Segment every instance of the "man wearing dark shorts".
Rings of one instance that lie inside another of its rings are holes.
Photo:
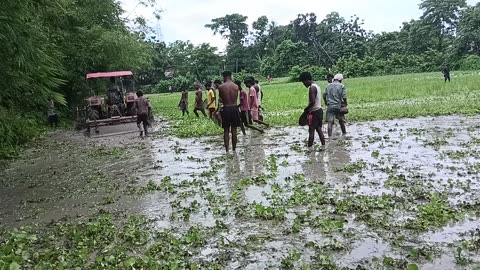
[[[203,95],[202,90],[200,87],[199,83],[195,83],[194,86],[195,91],[196,89],[195,96],[195,107],[193,111],[197,118],[199,117],[198,111],[199,111],[205,116],[203,117],[207,117],[207,115],[205,111],[205,105],[203,101]]]
[[[346,130],[344,113],[340,112],[341,105],[347,106],[347,99],[345,86],[342,84],[343,78],[343,74],[337,74],[334,78],[333,82],[328,85],[325,92],[324,99],[327,106],[328,137],[331,137],[332,135],[334,120],[336,117],[339,122],[343,135],[346,135]]]
[[[237,103],[239,90],[238,86],[232,81],[232,74],[230,71],[226,71],[222,73],[224,79],[224,83],[219,86],[219,95],[221,100],[223,104],[223,109],[221,114],[222,118],[222,126],[224,130],[224,141],[225,149],[228,154],[229,151],[229,138],[231,132],[232,136],[232,148],[234,152],[236,150],[237,140],[237,128],[241,126],[240,117]]]
[[[143,96],[143,92],[141,91],[136,92],[137,98],[135,101],[134,106],[137,112],[137,126],[140,132],[140,137],[147,136],[148,136],[147,128],[149,127],[148,118],[149,109],[150,105],[147,99]]]
[[[308,147],[312,147],[313,145],[315,134],[315,130],[318,134],[323,147],[325,144],[325,140],[322,128],[323,111],[321,105],[321,90],[319,86],[313,82],[312,75],[308,72],[304,72],[300,74],[300,79],[303,83],[309,90],[309,101],[308,105],[305,109],[305,112],[308,112],[309,137],[308,142]]]

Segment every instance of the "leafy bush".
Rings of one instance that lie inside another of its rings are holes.
[[[460,60],[460,69],[463,70],[480,70],[480,56],[476,55],[470,55]]]
[[[363,58],[360,58],[355,55],[351,55],[347,57],[341,57],[333,68],[335,72],[343,73],[347,77],[356,77],[379,76],[393,74],[417,73],[426,72],[439,71],[445,59],[443,53],[435,50],[430,50],[418,55],[392,54],[389,58],[385,59],[376,58],[372,56],[367,56]]]
[[[40,134],[44,129],[42,124],[38,115],[23,115],[18,112],[10,110],[0,107],[0,159],[5,159],[14,157],[16,154],[17,146],[25,143],[31,140]]]
[[[259,81],[264,78],[262,77],[264,76],[257,74],[244,71],[240,71],[242,72],[234,73],[233,75],[233,79],[235,80],[239,80],[243,82],[246,78],[251,77]]]
[[[175,91],[180,91],[183,89],[189,89],[193,88],[193,85],[196,79],[192,78],[183,76],[178,76],[173,78],[159,81],[156,85],[151,85],[143,88],[144,93],[164,93],[168,92],[169,86],[170,86],[174,87]]]
[[[328,73],[327,69],[323,67],[313,66],[302,67],[298,66],[293,66],[289,73],[291,82],[297,82],[299,81],[299,77],[302,72],[306,71],[311,73],[314,80],[320,81],[321,80],[325,80],[326,76]]]

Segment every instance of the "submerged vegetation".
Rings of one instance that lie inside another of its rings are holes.
[[[350,125],[356,139],[345,138],[330,141],[327,149],[320,151],[306,151],[298,128],[284,128],[268,131],[276,140],[267,142],[257,134],[240,138],[239,154],[223,156],[217,152],[221,150],[221,138],[191,139],[175,139],[165,136],[121,147],[107,144],[84,147],[72,142],[54,143],[48,147],[31,152],[26,158],[34,162],[15,161],[13,165],[22,166],[29,171],[43,161],[34,158],[50,151],[61,157],[73,151],[79,165],[67,165],[54,179],[67,177],[75,180],[51,190],[72,190],[77,196],[27,197],[18,205],[6,202],[13,210],[0,209],[4,223],[0,223],[0,267],[8,269],[28,268],[41,269],[86,267],[93,269],[229,269],[238,268],[331,269],[423,269],[431,266],[450,269],[457,265],[475,268],[480,262],[475,255],[478,251],[478,204],[475,197],[480,187],[478,180],[478,131],[466,128],[478,121],[478,117],[440,117],[434,118],[396,120]],[[25,186],[32,190],[49,186],[51,175],[47,170],[35,178],[13,185],[19,170],[9,169],[6,178],[0,178],[7,194]],[[53,221],[49,222],[53,204],[72,211],[75,207],[71,203],[85,197],[88,202],[79,206],[90,210],[53,215]],[[69,162],[68,158],[50,161],[53,168]],[[452,141],[448,144],[426,144],[425,141],[436,141],[446,138]],[[116,168],[104,164],[114,155]],[[291,145],[297,145],[300,151],[291,151]],[[136,166],[124,167],[130,159]],[[453,123],[447,127],[440,125],[444,122]],[[86,170],[81,174],[76,173],[78,169]]]

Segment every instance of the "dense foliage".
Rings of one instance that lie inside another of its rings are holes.
[[[472,70],[480,65],[478,58],[480,54],[480,3],[474,6],[468,6],[464,0],[438,1],[423,0],[418,7],[424,12],[420,18],[403,23],[398,31],[374,33],[364,28],[363,20],[357,17],[346,19],[336,12],[329,13],[322,21],[314,13],[300,14],[287,25],[279,25],[262,15],[250,25],[246,24],[248,17],[240,14],[229,14],[223,17],[215,18],[205,26],[228,41],[225,53],[219,54],[214,48],[203,45],[196,47],[186,42],[176,42],[169,45],[160,44],[161,50],[157,50],[158,61],[154,64],[155,70],[169,71],[201,81],[219,75],[220,70],[227,69],[236,72],[244,71],[265,76],[281,77],[296,74],[298,70],[315,68],[322,73],[329,72],[341,72],[351,77],[439,71],[446,62],[454,69]],[[169,80],[160,73],[154,73],[161,76],[149,77],[148,84],[154,84],[162,80]],[[168,83],[161,83],[155,92],[166,91]]]
[[[201,81],[218,79],[221,71],[226,69],[234,71],[239,79],[251,74],[258,78],[289,76],[294,79],[301,70],[310,70],[318,80],[324,77],[327,72],[341,72],[350,77],[438,71],[444,63],[449,63],[452,69],[473,70],[480,68],[480,3],[469,7],[464,0],[439,1],[423,0],[418,7],[424,12],[420,18],[404,23],[398,31],[374,33],[364,28],[362,19],[355,17],[346,19],[334,11],[321,20],[314,13],[300,14],[287,25],[279,25],[264,16],[259,17],[250,25],[246,23],[249,17],[239,14],[230,14],[214,19],[205,26],[228,41],[225,52],[221,52],[207,43],[196,45],[188,41],[178,41],[168,44],[161,42],[148,26],[148,22],[144,18],[125,19],[119,1],[115,0],[98,1],[92,0],[27,1],[26,0],[2,2],[0,13],[0,56],[2,60],[0,64],[1,87],[0,98],[0,157],[12,156],[15,145],[27,141],[38,134],[45,122],[47,100],[52,97],[58,106],[69,105],[60,110],[63,116],[71,116],[77,104],[95,88],[104,85],[88,84],[84,78],[84,73],[127,69],[136,72],[138,83],[151,93],[167,92],[170,85],[177,91],[183,88],[189,88],[195,80]],[[139,4],[148,5],[156,0],[139,0]]]
[[[12,156],[15,146],[26,141],[39,133],[44,125],[48,100],[53,98],[58,106],[69,105],[72,110],[91,90],[85,79],[85,74],[91,72],[108,71],[121,69],[136,70],[143,68],[150,62],[149,47],[140,34],[127,27],[127,22],[121,18],[123,12],[118,1],[112,0],[103,1],[89,0],[69,0],[53,1],[41,0],[35,1],[20,0],[16,1],[3,1],[0,10],[0,56],[1,60],[0,65],[1,89],[0,96],[0,158]],[[64,115],[68,115],[70,110],[66,106],[62,110]]]

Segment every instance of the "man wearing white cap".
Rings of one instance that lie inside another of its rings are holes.
[[[328,137],[332,137],[332,133],[334,121],[335,118],[337,118],[339,122],[343,135],[346,135],[346,130],[344,114],[346,114],[341,111],[341,107],[347,105],[347,99],[345,86],[342,84],[343,78],[343,74],[336,74],[334,77],[333,82],[328,85],[324,96],[324,100],[327,106]]]

